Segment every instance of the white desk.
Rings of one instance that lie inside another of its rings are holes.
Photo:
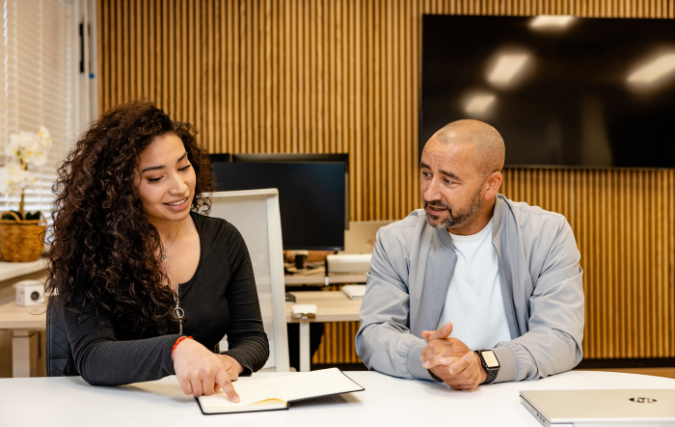
[[[71,427],[86,426],[109,427],[232,426],[262,427],[301,426],[382,426],[389,427],[427,425],[542,427],[520,402],[518,392],[525,389],[596,389],[637,388],[675,388],[675,379],[627,374],[574,371],[533,382],[506,383],[484,386],[473,392],[455,391],[444,385],[423,381],[409,381],[390,377],[373,372],[347,372],[366,391],[294,403],[289,410],[266,412],[203,416],[192,397],[183,395],[174,376],[156,382],[144,383],[122,387],[90,387],[80,377],[0,379],[0,425],[16,427],[41,425]],[[289,375],[276,373],[264,373],[254,377]]]
[[[326,286],[340,284],[345,284],[366,283],[367,275],[365,274],[331,274],[327,277],[323,274],[308,274],[306,275],[300,274],[294,275],[284,275],[284,282],[286,286],[300,286],[304,285],[317,286]]]
[[[13,377],[30,377],[30,355],[29,332],[39,330],[46,330],[46,304],[37,306],[18,307],[13,300],[12,302],[0,305],[0,328],[13,331],[12,345]],[[318,308],[316,319],[310,321],[316,322],[359,321],[360,300],[351,300],[341,291],[332,292],[328,291],[311,291],[309,292],[294,292],[298,304],[316,304]],[[308,322],[301,325],[300,341],[301,371],[310,371],[309,326]],[[286,323],[299,322],[291,317],[291,304],[286,303]]]
[[[46,330],[46,303],[41,305],[33,306],[19,306],[13,301],[0,306],[0,330],[4,329],[11,330],[13,334],[12,339],[12,371],[13,377],[30,377],[30,340],[29,336],[31,331]]]
[[[27,377],[30,375],[29,340],[30,331],[45,329],[45,316],[35,316],[26,311],[24,307],[17,307],[14,301],[0,306],[0,330],[5,329],[12,330],[13,334],[12,341],[13,377]],[[33,262],[8,262],[0,261],[0,281],[15,279],[21,276],[45,270],[48,266],[45,257]],[[46,306],[41,312],[45,312]]]
[[[306,372],[310,370],[310,332],[309,323],[318,322],[335,322],[360,321],[359,313],[362,304],[362,300],[351,300],[341,291],[306,291],[304,292],[291,292],[296,298],[296,303],[286,303],[286,323],[299,323],[300,369],[301,372]],[[293,319],[291,315],[292,304],[315,304],[317,307],[316,317],[312,319]]]
[[[45,258],[41,258],[36,261],[30,262],[8,262],[0,261],[0,281],[8,280],[25,275],[41,271],[47,269],[47,262]]]

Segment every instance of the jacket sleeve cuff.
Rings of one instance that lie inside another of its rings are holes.
[[[231,357],[241,364],[244,370],[239,375],[240,377],[251,376],[253,372],[253,365],[250,361],[246,356],[245,352],[237,351],[237,349],[234,349],[221,353],[222,355],[226,355]]]
[[[511,348],[503,346],[492,349],[500,365],[499,373],[493,383],[514,381],[518,376],[519,367],[518,366],[518,362],[515,354]]]
[[[416,379],[426,380],[430,381],[441,382],[441,380],[431,375],[431,372],[427,369],[423,367],[420,358],[421,353],[426,346],[425,344],[416,344],[411,346],[407,354],[406,367],[409,373]]]
[[[165,371],[170,375],[175,375],[175,370],[173,361],[172,356],[173,347],[177,339],[181,337],[181,335],[175,334],[163,336],[164,342],[165,340],[162,351],[162,365]]]

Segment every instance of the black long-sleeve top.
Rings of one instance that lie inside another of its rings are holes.
[[[263,366],[269,355],[268,340],[263,327],[251,260],[243,238],[236,228],[224,220],[191,213],[200,239],[200,260],[195,274],[189,281],[178,286],[180,305],[184,309],[183,335],[191,336],[209,349],[214,349],[226,333],[230,350],[224,353],[236,359],[244,368],[242,375],[249,375]],[[143,381],[156,380],[175,373],[171,353],[173,345],[179,337],[177,322],[168,335],[161,335],[154,329],[140,333],[116,327],[108,315],[100,310],[98,314],[88,316],[81,320],[68,311],[63,312],[74,365],[80,375],[90,384],[103,385],[117,385]]]

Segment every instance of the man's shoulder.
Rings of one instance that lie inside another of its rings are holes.
[[[565,216],[556,212],[545,210],[538,206],[534,206],[530,205],[525,202],[516,202],[503,196],[502,195],[502,200],[507,204],[516,219],[519,223],[525,223],[530,222],[538,224],[551,224],[564,222],[566,221]]]
[[[538,206],[529,205],[527,202],[517,202],[502,196],[501,197],[508,207],[514,218],[521,228],[529,228],[531,227],[536,228],[558,226],[558,227],[566,223],[566,219],[562,214],[546,210]]]
[[[396,230],[403,231],[403,230],[417,227],[420,221],[426,220],[425,211],[424,209],[418,209],[413,211],[407,216],[403,219],[398,221],[393,222],[379,229],[386,232]]]
[[[402,256],[406,256],[420,239],[424,239],[424,235],[432,230],[428,225],[426,214],[424,209],[419,209],[410,213],[406,218],[392,223],[379,229],[377,235],[377,244],[386,252],[390,254],[397,254]]]
[[[378,230],[378,237],[383,238],[411,237],[417,233],[422,222],[426,222],[426,215],[424,209],[417,209],[412,212],[405,218],[387,225]]]

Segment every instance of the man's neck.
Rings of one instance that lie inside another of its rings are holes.
[[[448,232],[457,235],[467,236],[476,234],[483,230],[488,225],[494,214],[495,198],[490,201],[485,203],[485,206],[481,206],[477,212],[469,219],[466,224],[462,224],[462,226],[457,228],[447,228]]]

